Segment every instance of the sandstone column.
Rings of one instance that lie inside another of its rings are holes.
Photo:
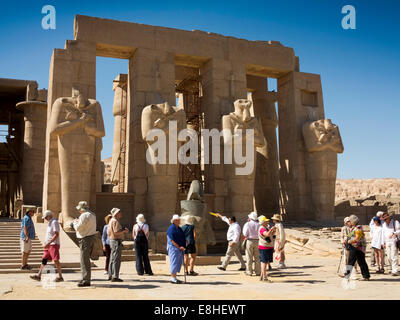
[[[78,87],[85,96],[90,99],[96,99],[96,43],[80,40],[66,40],[65,49],[55,49],[51,58],[49,80],[47,118],[49,122],[52,106],[57,98],[70,96],[72,91],[72,87]],[[50,133],[47,127],[46,139],[45,174],[43,188],[43,210],[50,209],[56,214],[61,213],[61,181],[59,161],[57,136],[50,135]],[[95,210],[96,192],[101,192],[101,139],[96,139],[96,160],[94,165],[90,199],[87,199],[91,208]]]
[[[24,111],[24,121],[25,123],[24,136],[23,162],[21,180],[24,204],[40,206],[42,202],[43,190],[43,176],[45,157],[46,124],[47,120],[47,103],[38,101],[26,101],[17,104],[17,108]]]
[[[112,160],[111,175],[112,183],[116,185],[113,188],[113,192],[124,192],[125,180],[125,171],[126,149],[126,132],[127,100],[127,74],[121,74],[114,80],[113,89],[115,93],[114,95],[113,114],[115,118],[114,123],[114,132],[113,149]]]
[[[278,152],[276,130],[278,123],[275,107],[275,97],[274,93],[268,92],[268,83],[267,78],[252,76],[247,76],[248,82],[248,86],[252,93],[254,116],[261,121],[262,129],[267,142],[266,146],[262,148],[257,148],[257,154],[254,195],[255,199],[255,206],[258,213],[269,214],[279,211],[279,167]]]
[[[202,110],[205,116],[205,128],[210,130],[213,129],[222,130],[222,116],[234,111],[234,101],[240,98],[247,99],[247,90],[245,65],[241,62],[213,58],[200,67],[202,90],[203,95],[201,100],[202,106]],[[205,164],[205,193],[215,194],[213,211],[229,214],[225,209],[225,197],[228,193],[228,189],[224,179],[223,150],[223,146],[220,152],[220,164],[211,164],[213,155],[210,151],[209,164]],[[211,216],[208,217],[213,224],[215,227],[215,221]],[[248,209],[252,212],[252,204]],[[205,145],[208,142],[204,141]]]
[[[175,62],[173,53],[150,49],[138,48],[129,62],[128,89],[127,150],[127,169],[126,190],[135,194],[135,214],[142,212],[146,213],[149,222],[153,227],[153,231],[165,231],[165,225],[176,211],[177,195],[177,183],[173,186],[158,183],[153,174],[152,168],[146,161],[146,153],[147,147],[142,137],[141,119],[143,109],[148,105],[168,102],[170,106],[176,105],[175,90]],[[169,170],[167,174],[178,179],[178,164],[175,170]]]
[[[311,186],[306,176],[306,156],[307,152],[304,143],[302,135],[302,128],[305,122],[324,118],[324,109],[320,76],[316,74],[297,72],[291,72],[286,75],[278,78],[278,101],[279,123],[279,144],[280,166],[281,197],[283,210],[291,220],[314,220],[315,216],[312,203],[311,194]]]

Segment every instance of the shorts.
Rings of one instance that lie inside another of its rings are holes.
[[[26,242],[22,239],[20,239],[21,254],[22,253],[27,253],[31,252],[32,248],[32,240],[30,239]]]
[[[263,263],[272,263],[273,261],[273,257],[274,249],[272,248],[270,249],[259,249],[260,253],[260,261]]]
[[[194,244],[188,244],[185,250],[185,254],[195,254],[196,252],[196,245]]]
[[[59,251],[60,245],[58,244],[54,244],[56,245],[50,245],[49,248],[45,248],[44,251],[42,258],[43,259],[51,261],[58,261],[60,260],[60,256]]]

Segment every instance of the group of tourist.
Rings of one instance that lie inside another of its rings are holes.
[[[245,250],[247,264],[245,263],[240,250],[240,244],[241,228],[234,216],[228,218],[219,214],[215,214],[221,219],[228,224],[229,228],[227,233],[228,247],[226,254],[221,266],[217,266],[219,270],[225,271],[232,257],[236,255],[241,265],[238,271],[245,271],[245,275],[252,276],[254,270],[255,276],[260,276],[261,281],[269,281],[266,271],[268,266],[268,271],[272,270],[271,264],[273,261],[274,251],[276,254],[276,258],[279,262],[278,268],[285,268],[285,262],[284,248],[286,240],[281,218],[280,214],[276,214],[268,220],[264,215],[258,217],[256,212],[251,212],[248,216],[248,220],[243,227],[243,246]],[[269,224],[272,219],[273,225]]]
[[[254,273],[263,281],[269,281],[266,273],[267,269],[272,271],[273,253],[276,252],[276,256],[280,261],[278,268],[285,268],[284,258],[285,233],[281,221],[281,215],[275,214],[271,219],[274,225],[269,224],[269,219],[262,215],[258,217],[256,213],[251,212],[243,228],[243,241],[242,246],[245,250],[247,263],[243,260],[240,249],[241,228],[234,216],[228,218],[219,214],[215,214],[230,226],[227,233],[228,247],[226,255],[218,269],[225,271],[233,255],[237,256],[241,264],[240,272],[245,270],[245,274],[250,276]],[[196,257],[196,230],[194,224],[193,217],[186,215],[184,224],[181,228],[181,217],[174,214],[167,232],[167,251],[170,263],[171,283],[177,284],[182,282],[176,278],[184,263],[185,275],[194,276],[198,274],[194,269]],[[113,208],[105,218],[105,224],[102,235],[103,252],[106,257],[105,273],[111,282],[123,282],[119,277],[123,247],[122,242],[129,230],[121,226],[122,211],[118,208]],[[74,229],[79,242],[82,279],[78,284],[79,287],[91,286],[91,264],[90,259],[94,247],[96,231],[96,215],[90,210],[86,201],[81,201],[76,208],[81,215],[71,223],[70,227]],[[48,261],[53,261],[58,271],[56,282],[63,281],[60,259],[60,226],[52,211],[46,210],[42,216],[48,223],[41,266],[37,274],[31,276],[33,280],[41,281],[43,271]],[[136,218],[136,222],[132,230],[136,259],[136,270],[138,275],[153,275],[149,257],[149,246],[148,241],[150,230],[143,214],[139,214]],[[35,230],[32,218],[34,211],[28,210],[21,223],[21,232],[22,270],[31,270],[27,262],[32,248],[32,241],[35,237]]]
[[[400,234],[400,223],[392,217],[394,216],[386,212],[379,211],[370,221],[371,253],[371,267],[377,266],[376,273],[381,274],[385,273],[385,254],[388,260],[391,276],[399,276],[398,269],[398,248],[400,244],[398,237]],[[367,281],[370,279],[370,272],[365,257],[367,246],[367,242],[363,228],[359,223],[359,217],[352,215],[344,219],[344,226],[341,233],[342,242],[344,250],[345,264],[345,269],[341,276],[348,278],[356,264],[361,268],[362,280]]]

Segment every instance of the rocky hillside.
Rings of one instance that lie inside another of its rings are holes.
[[[345,200],[351,198],[366,198],[372,196],[377,196],[387,198],[400,198],[400,179],[389,178],[385,179],[351,179],[345,180],[337,179],[336,184],[336,200]]]

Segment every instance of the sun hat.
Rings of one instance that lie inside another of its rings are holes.
[[[136,218],[136,222],[139,223],[144,223],[145,221],[144,215],[142,214],[138,214]]]
[[[85,201],[81,201],[77,204],[79,205],[75,208],[79,211],[83,209],[88,209],[88,203]]]
[[[381,217],[384,213],[383,211],[378,211],[376,214],[377,217]]]
[[[45,217],[52,216],[53,216],[53,212],[51,210],[47,210],[43,213],[42,218],[45,219],[47,218]]]
[[[353,225],[357,225],[359,222],[359,218],[355,215],[350,215],[349,217],[350,221]]]
[[[257,220],[257,213],[256,212],[252,212],[247,216],[252,220]]]
[[[172,224],[174,220],[180,220],[180,216],[176,214],[174,214],[171,220],[171,222]]]
[[[345,217],[344,220],[344,224],[347,224],[345,223],[350,222],[350,218],[349,217]]]
[[[113,217],[117,216],[115,215],[117,214],[121,211],[120,210],[119,208],[114,208],[110,211],[112,216]]]
[[[271,220],[275,220],[282,221],[282,218],[280,214],[274,214],[271,218]]]
[[[260,224],[265,223],[263,222],[267,222],[271,219],[267,219],[264,215],[262,215],[258,217],[258,220]]]

